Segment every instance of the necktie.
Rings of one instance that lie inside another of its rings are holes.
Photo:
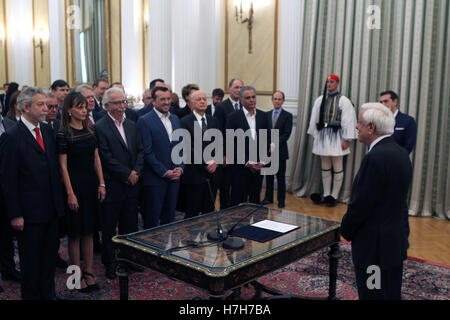
[[[278,118],[278,111],[274,111],[274,114],[272,123],[272,127],[275,128]]]
[[[240,110],[239,109],[239,104],[237,103],[236,102],[234,106],[236,111]]]
[[[46,151],[45,148],[43,140],[41,136],[39,128],[35,127],[37,128],[34,128],[34,130],[36,134],[36,139],[39,145],[40,145],[44,152]]]
[[[202,133],[206,133],[205,132],[207,129],[206,121],[204,117],[201,118],[202,124]]]

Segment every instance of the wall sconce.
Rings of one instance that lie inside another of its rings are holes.
[[[239,1],[239,12],[238,10],[238,6],[236,0],[235,2],[235,16],[236,22],[240,24],[244,24],[247,23],[247,27],[249,34],[249,44],[248,42],[249,49],[248,53],[252,55],[252,35],[254,19],[254,10],[253,1],[250,1],[249,11],[248,16],[247,18],[243,18],[243,1]]]
[[[35,47],[40,49],[41,64],[41,68],[43,68],[43,61],[44,45],[44,41],[48,41],[49,37],[49,32],[44,30],[43,26],[42,28],[41,26],[40,28],[34,31],[34,41],[38,43]]]

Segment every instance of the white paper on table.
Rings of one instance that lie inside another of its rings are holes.
[[[269,220],[264,220],[257,223],[253,224],[252,225],[252,226],[261,228],[271,230],[282,233],[286,233],[298,228],[298,226],[282,223]]]

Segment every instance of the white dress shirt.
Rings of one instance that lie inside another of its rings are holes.
[[[256,110],[255,110],[253,115],[250,114],[247,110],[248,109],[243,108],[244,114],[248,123],[249,127],[251,131],[251,135],[253,140],[257,139],[256,138]]]
[[[193,111],[193,113],[196,119],[199,124],[200,128],[202,128],[202,120],[200,119],[204,118],[205,119],[205,123],[207,126],[207,123],[206,114],[205,114],[202,116],[197,113],[198,112]]]
[[[172,134],[173,130],[171,121],[170,120],[170,112],[167,113],[167,115],[165,115],[157,110],[158,109],[154,108],[155,111],[162,122],[167,132],[169,140],[172,141]]]
[[[22,121],[31,133],[36,140],[36,132],[33,130],[37,127],[36,126],[27,120],[22,116],[21,119]],[[38,127],[41,133],[41,137],[43,138],[42,136],[42,132],[40,127],[40,123],[38,123],[37,129]]]

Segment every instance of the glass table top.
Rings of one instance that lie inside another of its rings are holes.
[[[273,254],[339,228],[340,223],[289,211],[275,209],[249,204],[242,204],[235,207],[189,219],[176,222],[124,236],[120,236],[118,242],[125,240],[134,244],[137,249],[169,259],[174,259],[199,268],[206,268],[211,271],[217,271],[262,259],[266,256]],[[240,250],[224,249],[221,243],[208,240],[207,236],[209,232],[217,231],[219,221],[225,231],[236,225],[235,229],[264,220],[270,220],[297,226],[298,228],[269,241],[262,243],[241,238],[244,242],[244,248]],[[196,244],[194,248],[191,243]]]

